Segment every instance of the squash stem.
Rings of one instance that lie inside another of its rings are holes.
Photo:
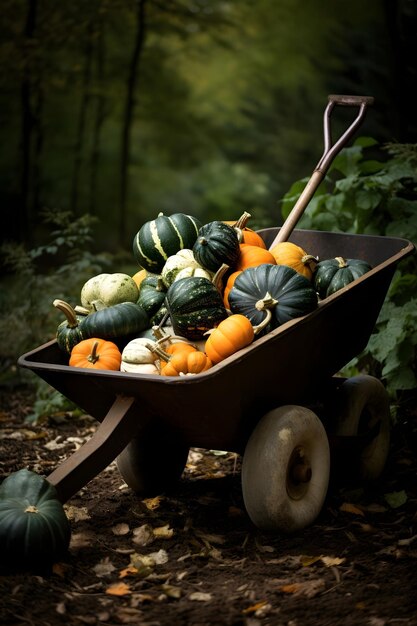
[[[303,265],[307,265],[313,273],[316,266],[319,261],[319,258],[309,254],[307,254],[302,257],[301,262]]]
[[[253,327],[254,333],[256,335],[257,335],[270,323],[272,316],[272,312],[270,308],[265,309],[266,315],[263,321],[259,324]]]
[[[56,298],[53,302],[53,306],[54,306],[58,309],[63,312],[67,319],[68,327],[71,328],[75,328],[79,325],[77,317],[75,312],[71,305],[64,301]]]
[[[267,292],[264,297],[256,302],[255,307],[257,310],[262,311],[266,309],[270,309],[275,307],[278,303],[278,300],[274,299],[269,292]]]
[[[339,268],[344,268],[348,266],[348,264],[344,258],[342,257],[335,257],[335,259],[338,263],[339,264]]]
[[[223,263],[213,276],[212,282],[213,284],[219,292],[221,294],[223,294],[223,277],[227,271],[228,271],[230,266],[227,264]]]
[[[95,341],[92,347],[91,353],[90,354],[87,358],[87,360],[93,364],[95,364],[99,359],[100,358],[98,354],[97,355],[97,350],[99,343],[98,341]]]

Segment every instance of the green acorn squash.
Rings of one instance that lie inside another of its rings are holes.
[[[181,213],[177,213],[170,216],[166,216],[161,212],[156,219],[144,223],[134,238],[133,243],[133,254],[139,265],[150,272],[155,273],[160,273],[168,257],[175,254],[180,250],[185,248],[190,249],[192,248],[196,239],[201,223],[198,219],[192,216]]]
[[[224,263],[232,268],[238,260],[240,253],[239,240],[237,232],[232,226],[220,221],[213,221],[200,228],[199,233],[193,248],[194,257],[199,264],[204,268],[215,273]]]
[[[266,309],[272,309],[271,328],[274,328],[290,320],[304,315],[317,308],[318,300],[316,292],[310,281],[292,268],[283,265],[263,264],[258,266],[248,268],[240,273],[236,278],[228,296],[229,305],[232,312],[243,314],[256,326],[262,323]]]
[[[191,277],[175,281],[169,288],[167,292],[166,304],[175,334],[180,335],[192,340],[202,339],[206,331],[216,326],[219,322],[227,317],[227,312],[223,304],[222,298],[218,290],[212,282],[205,278],[199,277]]]
[[[149,317],[151,318],[157,313],[164,303],[166,295],[166,289],[160,275],[154,274],[148,274],[145,279],[141,282],[137,304],[143,307]]]
[[[53,305],[58,309],[63,312],[67,319],[57,326],[56,337],[58,345],[61,350],[69,355],[73,347],[78,343],[85,338],[82,331],[81,323],[85,316],[77,315],[73,308],[67,303],[61,300],[57,299],[53,301]]]
[[[341,289],[366,273],[373,268],[365,261],[357,259],[345,259],[342,257],[337,257],[333,259],[325,259],[317,264],[314,275],[314,285],[319,297],[323,299]]]
[[[19,569],[33,568],[40,569],[51,564],[64,555],[68,547],[70,538],[70,525],[61,503],[58,499],[54,486],[41,476],[26,469],[22,469],[12,474],[4,480],[0,487],[0,546],[1,564],[2,568]]]
[[[141,305],[130,302],[123,302],[89,314],[80,323],[82,335],[86,338],[90,338],[95,337],[103,339],[111,339],[127,337],[130,335],[136,334],[150,326],[150,321],[148,315]]]

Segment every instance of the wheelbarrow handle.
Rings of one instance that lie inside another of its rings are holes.
[[[271,249],[279,242],[287,241],[333,161],[335,157],[346,144],[355,132],[362,122],[365,116],[367,107],[374,103],[374,98],[370,96],[340,95],[328,95],[328,103],[323,115],[324,135],[324,151],[311,177],[295,205],[269,248]],[[350,125],[335,143],[333,143],[331,133],[331,115],[334,109],[337,105],[359,107],[359,110],[356,117]]]

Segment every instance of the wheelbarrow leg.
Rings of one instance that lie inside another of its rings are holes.
[[[47,477],[48,481],[56,488],[59,500],[63,503],[69,499],[111,463],[124,449],[134,436],[137,436],[140,429],[147,424],[149,418],[138,419],[138,408],[133,397],[117,396],[106,416],[90,439],[80,448],[68,458]]]

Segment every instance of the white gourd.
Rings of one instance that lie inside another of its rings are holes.
[[[135,338],[126,345],[122,352],[122,363],[137,364],[153,364],[158,358],[156,354],[152,349],[156,342],[146,338]]]
[[[208,271],[200,266],[195,267],[191,266],[188,266],[179,271],[176,276],[174,282],[183,278],[196,277],[201,277],[206,278],[211,281],[214,275]]]
[[[167,288],[173,283],[178,273],[183,269],[189,267],[201,267],[195,259],[192,250],[184,248],[180,250],[175,254],[168,257],[163,268],[162,267],[161,276],[162,280]]]
[[[161,375],[159,369],[156,363],[130,363],[122,361],[120,371],[128,373]]]

